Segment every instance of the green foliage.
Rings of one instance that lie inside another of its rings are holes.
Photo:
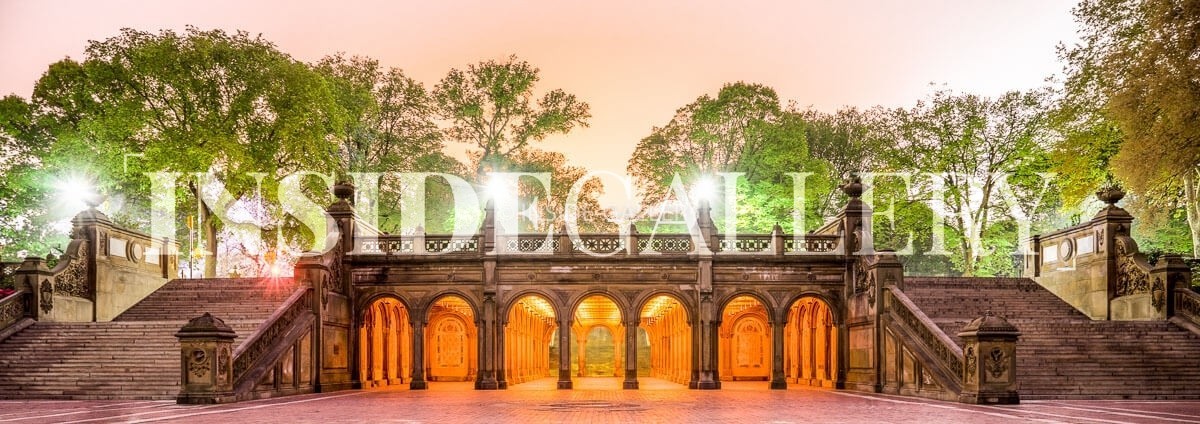
[[[590,117],[589,106],[561,89],[550,90],[534,102],[533,88],[539,80],[539,69],[511,55],[505,62],[490,60],[470,65],[466,70],[452,69],[434,88],[432,97],[441,118],[449,121],[450,125],[444,132],[452,140],[473,144],[481,158],[476,169],[476,175],[481,175],[494,163],[502,161],[526,147],[533,141],[539,141],[550,135],[567,133],[577,126],[586,126]]]
[[[1111,166],[1111,172],[1134,193],[1134,210],[1140,217],[1184,206],[1191,231],[1193,254],[1200,255],[1200,182],[1196,170],[1200,163],[1200,127],[1194,124],[1200,113],[1200,91],[1195,88],[1200,72],[1197,60],[1200,55],[1200,3],[1186,0],[1084,0],[1074,11],[1080,30],[1080,43],[1059,52],[1066,64],[1065,103],[1074,107],[1081,123],[1064,143],[1066,151],[1085,150],[1079,162]]]

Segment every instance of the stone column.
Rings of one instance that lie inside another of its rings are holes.
[[[557,389],[572,389],[572,382],[570,372],[571,363],[570,352],[571,341],[570,337],[571,329],[571,320],[563,317],[559,323],[559,372],[557,384]]]
[[[976,319],[963,328],[957,335],[962,338],[964,357],[962,375],[963,389],[959,397],[960,402],[974,404],[1019,404],[1016,375],[1016,343],[1020,333],[1016,327],[988,311],[984,316]]]
[[[426,324],[424,319],[412,319],[413,328],[412,349],[412,375],[410,383],[410,390],[424,390],[429,387],[425,379],[425,361],[424,354],[425,340],[424,333]]]
[[[778,317],[771,323],[772,331],[772,363],[770,389],[775,390],[787,390],[787,384],[784,373],[783,364],[783,336],[785,325],[784,319]]]
[[[211,404],[231,402],[235,400],[233,389],[232,342],[237,337],[235,332],[220,319],[206,313],[203,315],[192,319],[175,334],[179,340],[181,348],[181,390],[177,398],[177,404]]]
[[[637,377],[637,339],[638,319],[628,319],[625,323],[625,372],[623,384],[623,389],[638,389],[639,385]]]
[[[506,389],[508,385],[506,374],[511,371],[511,367],[506,367],[507,355],[506,344],[508,341],[506,337],[508,323],[506,319],[497,321],[495,330],[496,344],[494,351],[497,356],[495,359],[496,368],[495,375],[497,385],[497,389]]]

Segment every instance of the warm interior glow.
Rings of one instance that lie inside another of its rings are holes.
[[[552,320],[555,316],[554,310],[548,301],[539,296],[527,296],[518,301],[518,306],[522,307],[527,312],[540,318]]]
[[[614,327],[621,325],[621,314],[616,304],[610,299],[606,297],[598,295],[587,297],[576,309],[575,317],[576,325],[586,327],[590,327],[594,325],[605,325]]]
[[[672,311],[680,302],[671,297],[666,295],[659,295],[648,301],[640,316],[643,321],[653,321]]]

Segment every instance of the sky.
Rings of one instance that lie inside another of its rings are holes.
[[[433,1],[411,2],[309,1],[120,1],[0,0],[0,96],[11,93],[27,97],[47,65],[65,57],[81,58],[86,42],[115,36],[121,28],[182,30],[186,25],[259,33],[299,60],[312,62],[335,52],[371,56],[432,88],[450,69],[514,54],[541,69],[541,90],[560,88],[591,104],[591,126],[547,139],[536,147],[565,153],[571,162],[595,170],[622,172],[638,141],[669,120],[676,109],[734,80],[761,83],[775,88],[782,99],[825,112],[843,107],[907,107],[939,87],[987,95],[1039,87],[1063,67],[1056,57],[1056,45],[1074,40],[1075,25],[1069,13],[1075,2],[1059,0],[745,1],[729,2],[675,1]],[[465,145],[452,143],[451,152],[460,154]]]

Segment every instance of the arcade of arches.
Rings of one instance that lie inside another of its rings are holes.
[[[568,338],[560,338],[556,308],[541,295],[525,295],[512,302],[503,325],[503,365],[505,384],[516,384],[557,376],[565,369],[573,377],[626,377],[626,387],[636,387],[636,376],[650,377],[685,385],[693,380],[693,331],[686,306],[672,295],[657,295],[644,302],[634,327],[624,321],[621,309],[611,298],[596,294],[583,299],[574,310]],[[359,378],[365,388],[412,382],[413,368],[413,327],[407,307],[394,297],[381,297],[366,307],[358,332]],[[837,331],[829,305],[812,296],[799,299],[789,307],[782,333],[782,367],[787,383],[831,387],[835,378]],[[722,380],[770,381],[773,374],[773,321],[761,300],[744,294],[729,301],[724,308],[718,334],[719,374]],[[475,380],[476,376],[478,336],[471,304],[456,295],[446,295],[430,306],[423,345],[425,354],[424,375],[429,382]],[[568,355],[560,355],[562,340],[570,340]],[[564,358],[569,361],[569,368],[559,365]],[[627,355],[635,355],[636,361],[626,361]],[[636,370],[635,376],[627,376],[630,370]]]
[[[782,358],[783,376],[787,382],[828,387],[833,387],[833,374],[836,367],[836,331],[829,306],[823,301],[815,297],[802,297],[789,308],[782,333]],[[772,379],[775,354],[773,353],[775,326],[762,302],[755,297],[743,295],[729,301],[723,311],[719,334],[719,360],[721,380],[759,380],[768,381]]]

